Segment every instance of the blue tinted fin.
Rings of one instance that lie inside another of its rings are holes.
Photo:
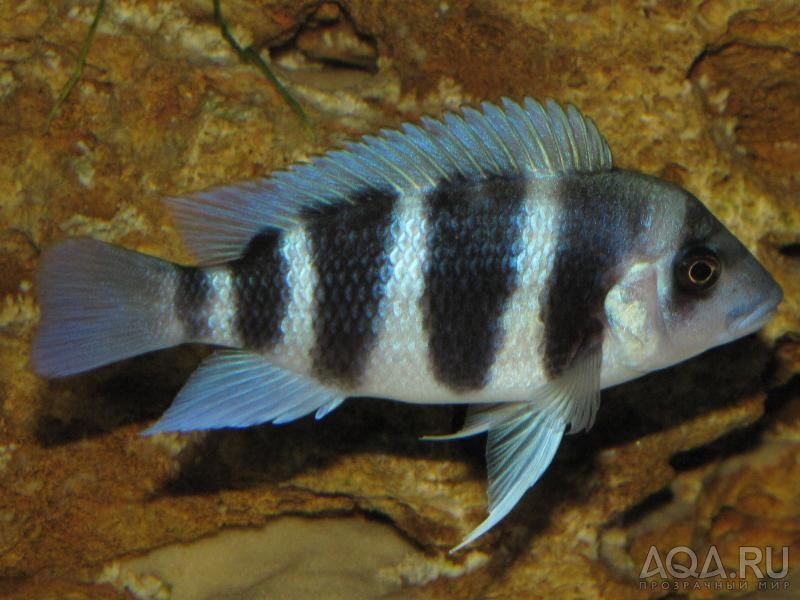
[[[173,316],[173,280],[176,274],[174,265],[156,258],[91,239],[70,239],[54,245],[44,253],[37,276],[37,295],[42,317],[32,348],[32,364],[36,372],[47,377],[67,376],[147,352],[183,343],[183,328]]]
[[[553,459],[562,438],[566,424],[558,413],[546,410],[536,411],[528,403],[517,404],[513,415],[507,415],[505,420],[492,424],[487,442],[487,468],[489,480],[489,516],[449,552],[454,553],[471,543],[495,526],[508,514],[527,490],[536,483]]]
[[[464,428],[449,439],[488,431],[487,447],[488,497],[489,516],[450,552],[454,553],[476,540],[502,520],[514,507],[526,491],[536,483],[552,461],[567,426],[573,432],[591,427],[599,404],[601,353],[600,348],[584,354],[568,371],[540,391],[533,402],[479,405],[471,408]]]
[[[160,420],[141,434],[148,435],[164,432],[199,430],[222,428],[241,428],[265,422],[286,423],[318,410],[329,412],[344,400],[339,393],[327,389],[301,376],[290,373],[270,364],[261,356],[247,351],[231,350],[219,350],[209,356],[192,375]]]
[[[336,398],[328,403],[318,408],[315,414],[315,419],[320,420],[322,419],[339,406],[344,402],[345,398]]]
[[[397,131],[384,130],[377,136],[365,136],[359,141],[345,144],[345,149],[333,151],[265,178],[202,191],[188,197],[167,200],[175,221],[185,240],[201,262],[207,264],[232,260],[238,257],[251,239],[263,228],[285,229],[292,226],[304,209],[339,203],[347,204],[364,189],[381,189],[399,194],[433,189],[438,182],[455,178],[476,179],[492,176],[538,177],[566,171],[600,171],[612,168],[612,158],[607,144],[590,119],[584,117],[571,105],[566,112],[551,99],[544,106],[528,98],[522,106],[504,97],[501,106],[483,102],[480,111],[465,107],[461,114],[446,113],[440,121],[423,117],[419,126],[406,124]]]

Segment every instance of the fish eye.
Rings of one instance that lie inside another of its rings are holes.
[[[704,246],[691,247],[684,252],[675,263],[674,272],[676,284],[684,291],[693,292],[701,292],[710,289],[718,281],[721,270],[721,261],[714,251]]]

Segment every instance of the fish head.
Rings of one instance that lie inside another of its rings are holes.
[[[626,367],[640,373],[671,366],[718,345],[724,344],[757,331],[772,318],[783,296],[780,286],[753,255],[698,199],[678,186],[649,178],[646,188],[651,208],[647,231],[643,232],[623,271],[605,298],[606,322]]]
[[[659,282],[659,302],[672,359],[676,362],[712,347],[726,343],[757,331],[772,318],[783,296],[781,288],[771,275],[737,238],[714,217],[695,197],[686,194],[686,227],[671,257],[660,265]]]

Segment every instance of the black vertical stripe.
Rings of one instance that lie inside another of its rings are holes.
[[[642,224],[648,201],[652,204],[646,187],[637,185],[626,172],[614,171],[601,174],[574,174],[564,176],[558,191],[561,206],[554,261],[541,296],[541,319],[544,325],[543,364],[548,377],[555,378],[572,365],[577,357],[601,343],[604,324],[604,300],[620,274],[623,261],[644,229]]]
[[[280,251],[281,234],[277,229],[265,228],[251,240],[242,256],[230,264],[236,301],[236,311],[235,324],[241,338],[243,347],[250,349],[265,350],[272,348],[282,337],[281,324],[286,312],[290,297],[287,281],[288,266]]]
[[[484,387],[503,338],[501,319],[507,303],[516,287],[517,275],[515,260],[520,251],[521,215],[525,193],[525,182],[521,179],[496,178],[485,182],[449,181],[440,183],[427,200],[429,230],[427,242],[429,251],[425,272],[425,291],[421,300],[424,322],[429,338],[429,355],[433,371],[437,379],[455,391],[477,390]]]
[[[685,191],[684,196],[685,211],[683,223],[680,229],[680,239],[677,245],[678,250],[675,259],[680,259],[689,248],[705,245],[715,236],[725,232],[725,228],[705,207],[697,198]],[[701,309],[709,303],[717,301],[718,297],[713,294],[705,294],[683,290],[680,285],[673,285],[667,298],[667,305],[669,310],[684,319],[689,319],[696,310]],[[726,268],[733,268],[735,256],[741,259],[749,255],[743,247],[739,252],[731,253],[726,253]]]
[[[179,266],[177,282],[174,301],[178,317],[183,325],[187,340],[199,340],[209,334],[207,315],[210,285],[206,273],[200,268],[183,266]]]
[[[385,294],[385,286],[389,276],[390,227],[396,195],[386,191],[367,189],[354,196],[351,204],[344,205],[340,203],[316,207],[305,214],[308,235],[311,241],[313,262],[317,269],[318,279],[315,291],[316,308],[314,318],[316,340],[311,356],[314,373],[323,381],[331,381],[354,388],[363,374],[369,354],[377,339],[380,303]]]

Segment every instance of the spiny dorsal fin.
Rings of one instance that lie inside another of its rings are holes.
[[[608,171],[612,166],[612,156],[607,143],[590,119],[582,116],[574,106],[568,105],[565,112],[553,99],[543,105],[529,98],[521,105],[503,97],[501,107],[484,101],[480,111],[465,107],[460,115],[447,112],[440,121],[424,117],[419,125],[403,124],[400,130],[383,130],[376,136],[365,136],[360,140],[269,177],[206,190],[187,197],[167,200],[172,213],[187,243],[204,264],[236,259],[253,236],[264,227],[284,229],[292,227],[301,211],[315,206],[346,203],[365,189],[380,189],[400,194],[430,190],[440,181],[460,177],[471,180],[500,175],[516,175],[533,178],[567,172]]]

